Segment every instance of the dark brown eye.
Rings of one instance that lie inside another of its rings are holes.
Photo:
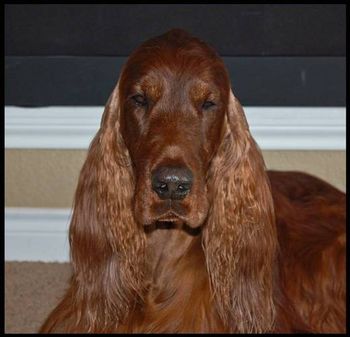
[[[147,106],[148,102],[147,103],[147,98],[144,96],[140,94],[138,94],[131,97],[131,98],[137,106],[143,107]]]
[[[202,107],[203,110],[207,110],[212,107],[215,106],[215,103],[211,101],[205,101],[202,106]]]

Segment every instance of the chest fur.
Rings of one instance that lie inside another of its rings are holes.
[[[168,233],[163,231],[155,237],[148,255],[150,276],[148,283],[148,288],[144,303],[137,315],[137,322],[131,330],[141,332],[207,332],[222,331],[222,325],[215,309],[215,303],[210,291],[209,278],[207,273],[204,253],[201,246],[200,237],[190,238],[178,232]]]

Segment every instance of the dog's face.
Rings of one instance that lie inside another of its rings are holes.
[[[171,34],[150,40],[145,43],[131,55],[122,72],[119,85],[121,116],[121,131],[133,164],[135,179],[134,214],[138,223],[145,225],[164,222],[179,225],[185,224],[193,228],[202,225],[208,213],[209,204],[207,193],[207,179],[206,174],[220,142],[223,123],[227,107],[230,87],[228,75],[221,60],[212,49],[200,41],[180,32],[176,33]]]

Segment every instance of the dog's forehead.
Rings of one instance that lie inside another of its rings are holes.
[[[150,76],[153,73],[166,77],[184,75],[199,76],[202,74],[208,74],[213,73],[218,70],[218,62],[206,56],[208,55],[199,51],[191,52],[179,47],[168,48],[165,46],[144,52],[141,50],[134,54],[128,61],[129,66],[125,69],[133,71],[136,67],[141,75],[146,74]],[[223,67],[219,70],[224,70]]]
[[[146,41],[131,54],[123,70],[122,83],[121,87],[125,92],[134,91],[137,86],[146,88],[156,93],[167,87],[171,86],[175,87],[182,86],[196,86],[198,91],[203,92],[207,90],[202,90],[205,86],[220,87],[223,95],[228,91],[230,80],[225,66],[222,60],[216,52],[204,42],[194,37],[183,31],[176,30]]]
[[[203,55],[194,55],[189,53],[185,53],[181,51],[170,53],[168,50],[163,52],[158,50],[154,53],[148,53],[139,58],[134,59],[125,67],[124,72],[125,76],[130,84],[137,85],[157,90],[172,83],[175,87],[187,85],[196,86],[200,89],[209,85],[213,86],[218,78],[222,78],[225,73],[225,67],[211,61]]]
[[[152,92],[168,90],[175,90],[179,92],[183,92],[189,90],[196,92],[208,91],[210,88],[214,89],[215,86],[212,80],[215,78],[215,74],[210,72],[208,69],[200,70],[194,72],[189,69],[170,68],[165,65],[156,67],[149,68],[148,71],[144,71],[142,76],[139,77],[134,83],[134,88],[141,91],[146,90],[151,93]]]

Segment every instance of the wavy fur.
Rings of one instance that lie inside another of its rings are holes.
[[[220,316],[227,325],[232,327],[232,331],[247,332],[260,332],[269,331],[273,328],[275,312],[272,294],[272,269],[275,262],[277,245],[273,206],[269,183],[265,171],[265,166],[260,152],[250,134],[244,115],[236,103],[236,100],[231,91],[229,106],[223,134],[223,139],[212,165],[210,173],[210,184],[213,188],[212,194],[213,198],[212,207],[204,233],[203,240],[212,289],[214,293]]]
[[[74,209],[69,234],[73,272],[72,285],[67,295],[56,310],[51,316],[55,316],[58,311],[61,317],[70,318],[70,330],[77,331],[100,332],[113,330],[134,310],[137,304],[141,304],[144,288],[143,278],[145,263],[145,234],[140,229],[134,219],[131,206],[134,189],[133,174],[130,159],[119,130],[119,121],[120,111],[118,101],[118,86],[116,86],[106,106],[100,128],[90,146],[87,158],[81,171],[75,198]],[[54,321],[49,317],[42,330],[53,330],[65,328],[54,326],[61,321],[57,316]]]

